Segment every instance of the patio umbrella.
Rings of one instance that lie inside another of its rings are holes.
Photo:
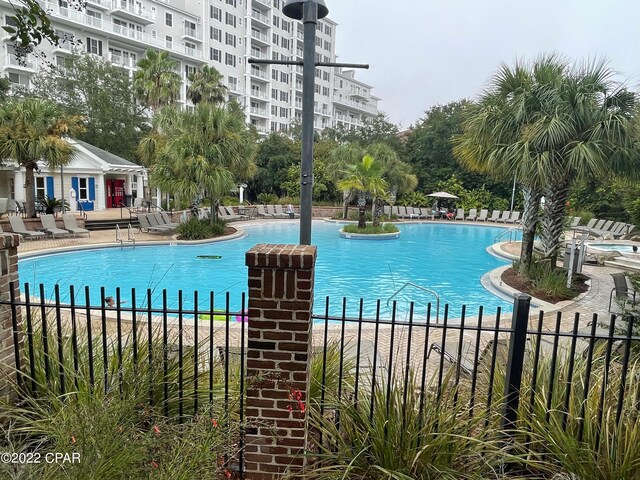
[[[447,192],[441,191],[439,192],[435,192],[427,195],[427,196],[432,197],[448,199],[458,199],[459,197],[455,195],[449,193]],[[438,208],[438,203],[436,200],[436,211]]]

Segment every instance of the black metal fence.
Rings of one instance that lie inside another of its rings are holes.
[[[460,318],[449,319],[449,307],[444,305],[444,315],[437,319],[430,306],[419,315],[410,303],[407,315],[398,315],[395,302],[387,319],[383,318],[378,300],[375,319],[364,318],[363,300],[359,300],[359,315],[350,318],[347,299],[341,301],[342,316],[331,316],[330,298],[315,308],[326,313],[314,316],[312,371],[310,404],[340,424],[339,401],[366,402],[372,416],[376,408],[389,408],[389,399],[395,387],[403,391],[402,409],[416,399],[421,413],[427,403],[446,397],[455,403],[465,401],[471,414],[498,414],[502,428],[507,432],[543,398],[545,410],[580,416],[574,405],[585,406],[588,397],[598,397],[600,421],[607,407],[614,404],[617,424],[629,402],[640,407],[639,389],[629,389],[640,380],[632,367],[640,356],[640,337],[635,336],[633,318],[612,315],[607,318],[556,313],[531,316],[528,296],[515,298],[513,313],[485,312],[482,307],[470,315],[463,306]],[[49,301],[42,284],[36,293],[25,283],[22,300],[13,297],[0,303],[11,309],[14,323],[16,369],[20,372],[18,382],[23,391],[36,396],[45,390],[66,394],[83,389],[98,394],[134,394],[165,415],[182,421],[206,408],[216,407],[230,420],[243,426],[247,329],[244,294],[240,300],[241,310],[232,312],[229,294],[220,299],[212,292],[204,299],[178,291],[177,307],[170,309],[166,290],[158,297],[149,288],[142,297],[131,290],[128,303],[124,305],[118,288],[112,302],[102,287],[99,305],[92,305],[89,287],[77,291],[71,286],[63,304],[58,286]],[[243,428],[236,442],[238,469],[243,472]],[[385,406],[373,392],[386,389]],[[629,391],[636,392],[636,398],[629,399]]]

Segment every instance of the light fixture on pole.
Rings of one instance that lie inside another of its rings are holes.
[[[314,99],[315,67],[333,67],[368,68],[368,65],[319,62],[315,62],[316,34],[316,27],[319,19],[326,17],[329,12],[324,0],[285,0],[283,7],[283,12],[286,16],[295,20],[300,20],[304,23],[303,38],[304,43],[303,56],[303,61],[285,61],[249,59],[249,64],[266,64],[295,65],[303,67],[302,134],[301,142],[302,146],[301,167],[300,224],[300,245],[311,245],[312,194],[313,190],[313,157],[314,117]]]

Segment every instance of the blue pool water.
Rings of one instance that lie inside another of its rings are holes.
[[[591,249],[609,251],[615,251],[627,253],[632,253],[632,245],[618,244],[596,243],[588,243],[587,246]]]
[[[365,298],[365,316],[374,316],[376,308],[375,299],[381,299],[381,314],[387,317],[386,300],[407,281],[435,291],[441,296],[441,304],[451,304],[451,316],[459,316],[461,305],[467,305],[468,314],[476,314],[482,304],[487,312],[494,312],[499,305],[507,310],[511,304],[491,294],[480,285],[480,278],[485,273],[506,263],[484,251],[503,229],[459,224],[427,224],[401,225],[400,240],[374,241],[341,239],[338,235],[339,224],[314,221],[312,237],[318,251],[314,313],[324,313],[326,295],[331,298],[331,314],[341,313],[342,297],[347,297],[348,315],[357,315],[359,298]],[[280,222],[245,226],[247,236],[241,239],[195,246],[177,245],[138,246],[134,249],[106,248],[35,257],[20,260],[21,281],[30,283],[32,289],[40,283],[45,284],[48,298],[52,296],[54,283],[60,284],[63,301],[68,301],[69,285],[73,284],[84,302],[84,286],[91,286],[92,302],[100,303],[99,287],[106,286],[106,295],[115,296],[115,287],[121,287],[121,297],[130,303],[132,287],[137,290],[137,303],[142,306],[147,287],[153,289],[154,306],[161,305],[161,289],[167,289],[169,306],[177,308],[178,288],[183,290],[185,308],[193,308],[193,291],[198,290],[200,307],[206,308],[211,289],[217,294],[216,308],[223,308],[223,292],[230,292],[231,309],[240,310],[241,293],[247,291],[247,270],[244,263],[244,253],[257,243],[298,243],[298,222]],[[406,308],[407,298],[411,298],[419,307],[435,301],[433,297],[409,286],[399,298],[398,309]],[[221,259],[197,259],[197,255],[220,255]],[[417,314],[426,310],[417,308]]]

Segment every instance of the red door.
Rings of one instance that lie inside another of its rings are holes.
[[[111,180],[107,180],[107,208],[116,208],[123,204],[124,204],[124,187],[125,181],[120,179],[113,179]]]

